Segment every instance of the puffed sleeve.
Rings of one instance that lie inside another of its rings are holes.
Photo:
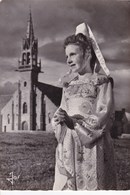
[[[100,90],[98,95],[96,107],[97,124],[97,126],[104,127],[102,126],[106,126],[113,111],[114,105],[112,85],[110,81],[109,81],[107,82],[106,82],[100,86],[99,85],[99,90]]]
[[[84,118],[79,120],[75,120],[75,129],[82,143],[82,144],[87,145],[92,144],[90,143],[94,142],[104,134],[108,128],[109,123],[110,119],[110,116],[113,110],[113,94],[111,82],[108,80],[109,81],[105,82],[98,86],[99,91],[98,94],[96,103],[95,108],[95,113]]]

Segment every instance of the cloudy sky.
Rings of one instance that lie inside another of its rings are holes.
[[[130,112],[130,104],[129,100],[130,92],[130,22],[130,1],[126,0],[3,0],[0,4],[0,77],[0,94],[10,94],[16,87],[16,83],[20,76],[15,70],[18,64],[17,62],[20,57],[22,42],[22,38],[25,37],[29,12],[29,6],[31,5],[35,35],[35,36],[39,41],[39,56],[42,60],[42,69],[44,72],[39,75],[39,81],[40,81],[57,85],[57,79],[68,70],[65,61],[63,46],[63,41],[65,37],[75,32],[75,28],[79,23],[85,22],[89,24],[98,42],[115,83],[115,87],[114,89],[117,109],[126,108],[127,112]]]

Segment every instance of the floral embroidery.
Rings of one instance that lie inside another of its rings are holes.
[[[68,97],[72,96],[79,97],[84,97],[82,98],[88,97],[92,97],[96,98],[97,96],[97,91],[98,93],[97,88],[98,87],[92,84],[90,85],[89,83],[85,83],[81,85],[82,84],[79,84],[70,85],[66,88],[65,89],[65,96]]]
[[[87,114],[92,114],[92,110],[93,110],[91,103],[88,102],[90,101],[86,101],[82,103],[81,104],[79,107],[79,109],[82,113]]]

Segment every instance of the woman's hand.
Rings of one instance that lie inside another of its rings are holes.
[[[68,115],[66,111],[61,108],[59,108],[56,112],[54,116],[54,122],[58,124],[62,124],[65,123],[66,124],[68,128],[73,129],[74,127],[73,121],[69,115]]]

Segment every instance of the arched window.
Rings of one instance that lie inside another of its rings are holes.
[[[25,88],[27,86],[27,82],[25,80],[24,85]]]
[[[30,52],[27,52],[27,64],[30,64]]]
[[[10,123],[10,114],[7,115],[7,121],[9,125]]]
[[[22,65],[26,65],[26,53],[23,53],[22,60]]]
[[[23,104],[23,114],[27,113],[27,103],[25,101]]]

